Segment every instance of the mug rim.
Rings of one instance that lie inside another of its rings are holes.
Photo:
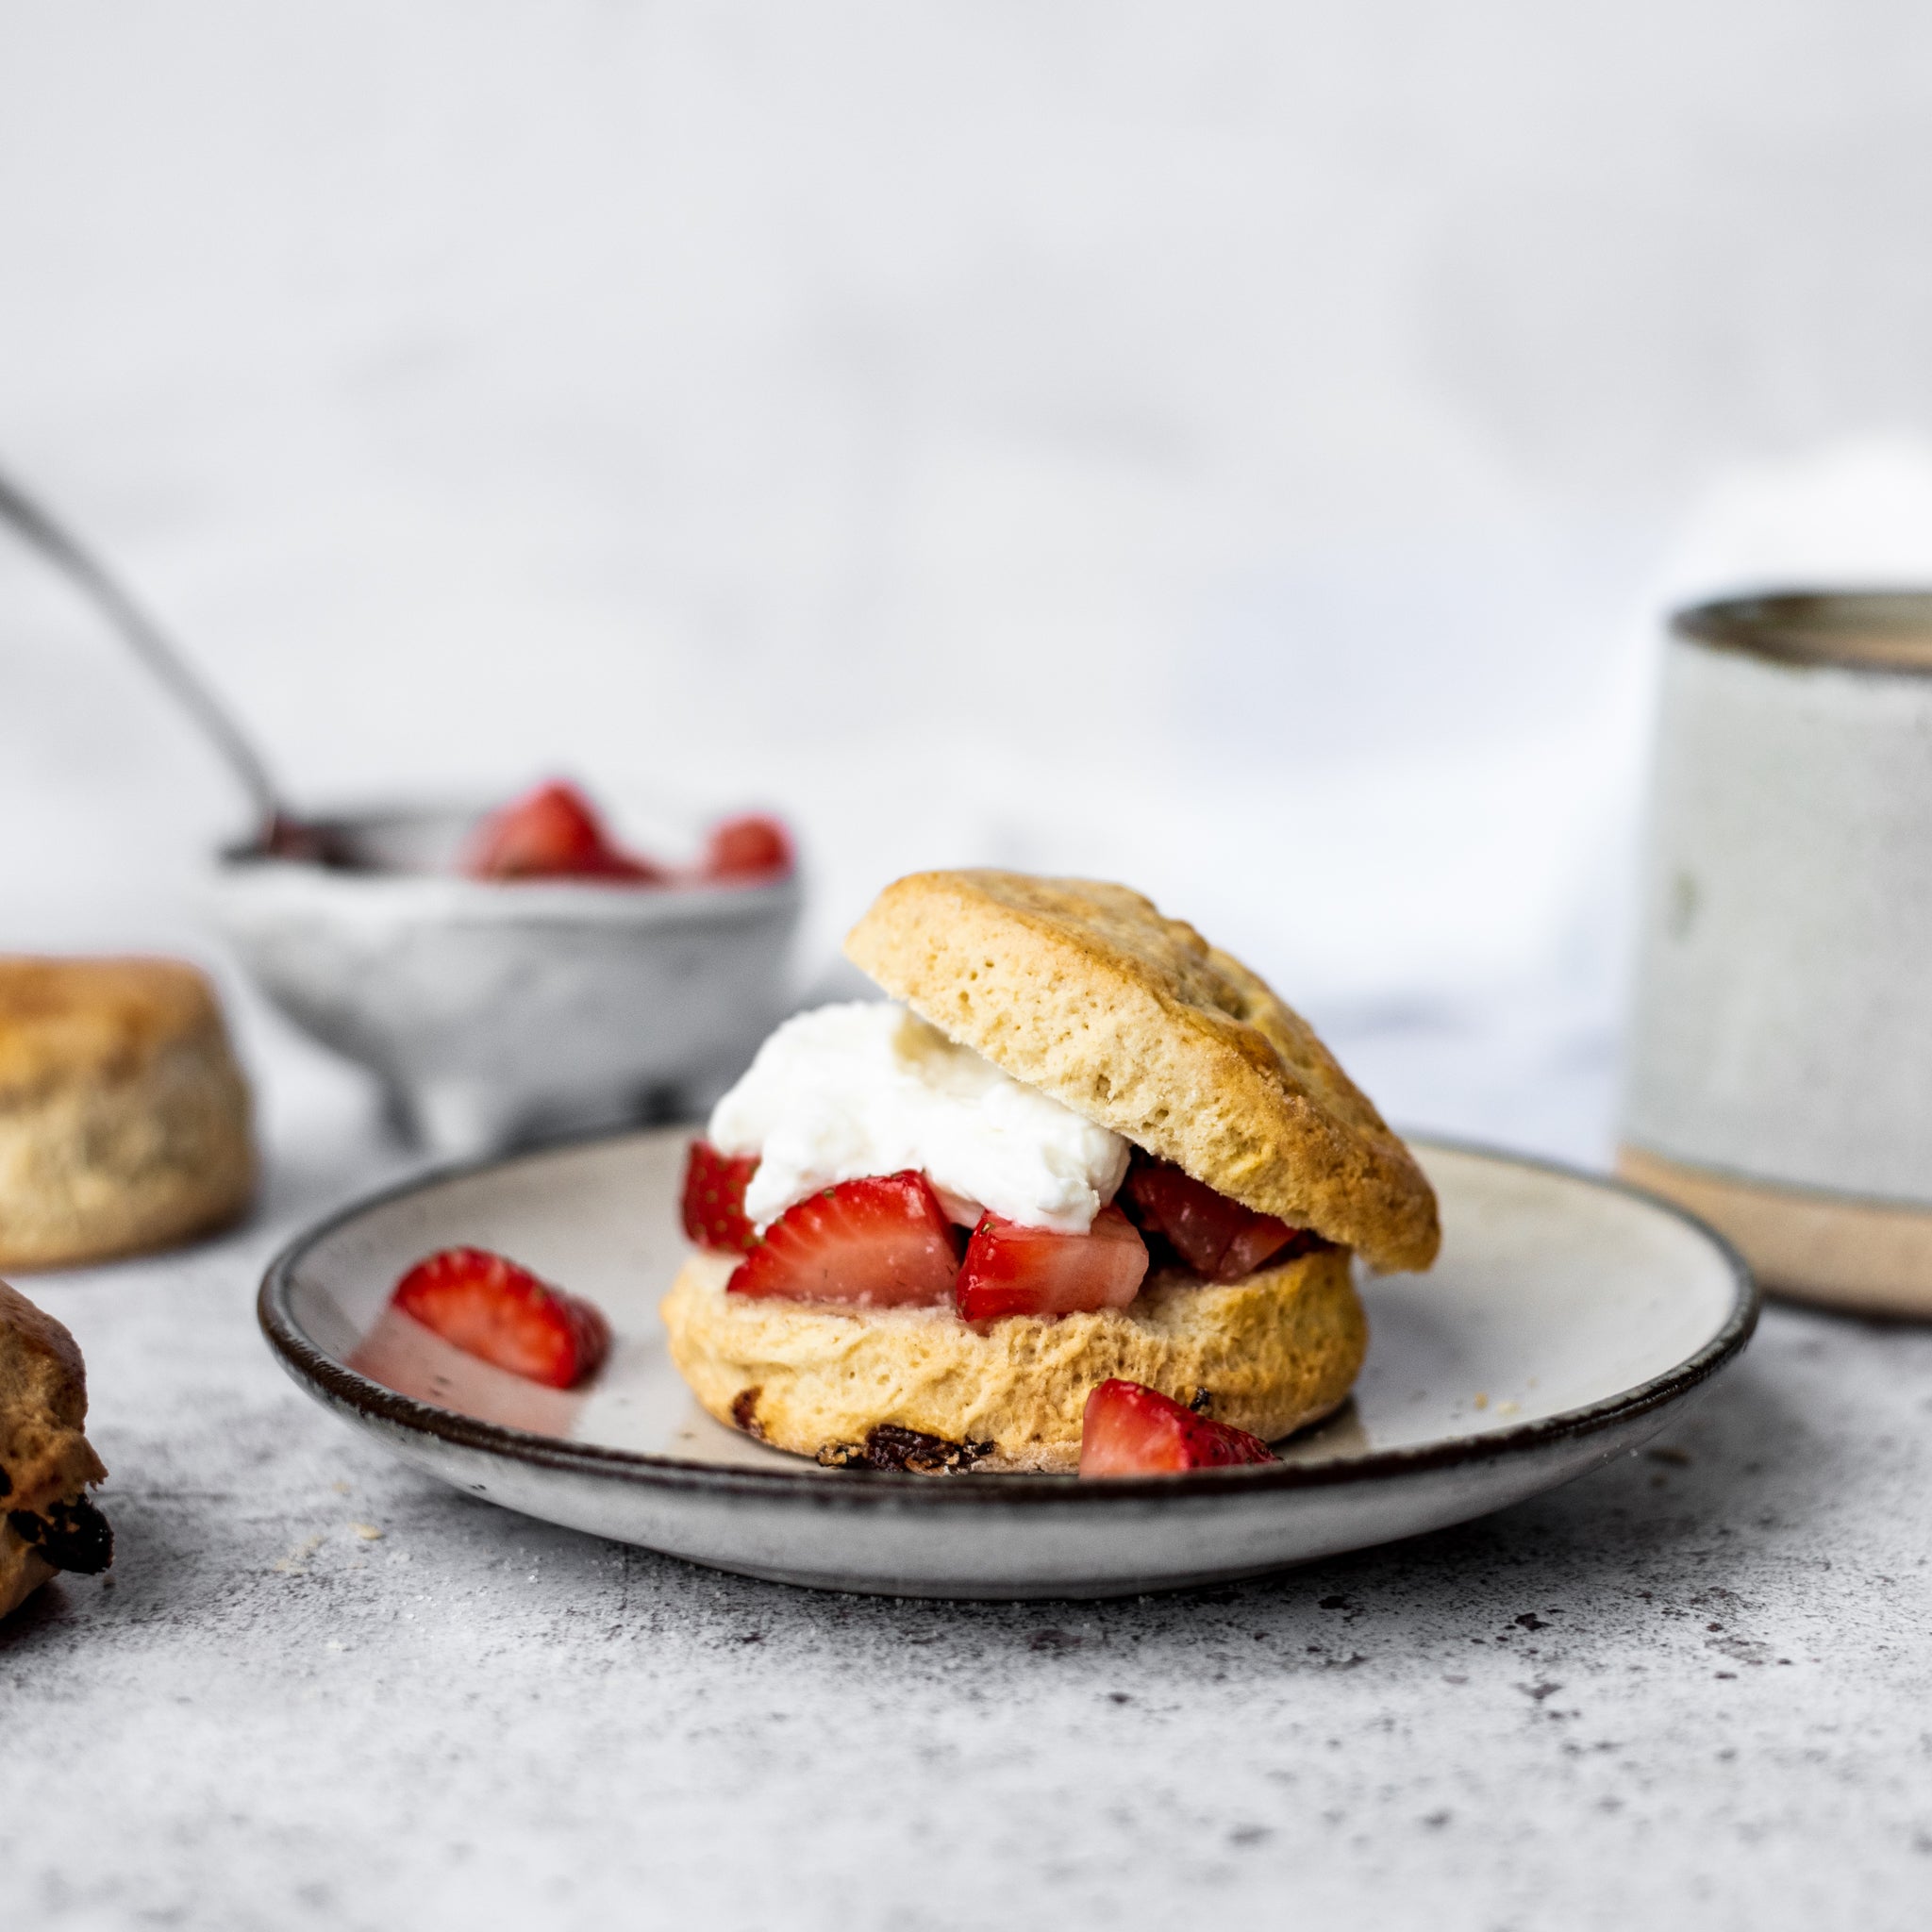
[[[1674,639],[1782,664],[1932,677],[1932,589],[1901,588],[1796,589],[1731,595],[1678,608],[1670,615],[1669,629]]]

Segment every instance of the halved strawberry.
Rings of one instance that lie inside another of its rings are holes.
[[[711,878],[737,878],[787,872],[792,867],[793,856],[790,836],[781,822],[765,815],[748,814],[724,820],[711,829],[699,871]]]
[[[475,832],[458,868],[468,876],[491,880],[566,878],[659,883],[670,876],[663,869],[624,852],[611,841],[592,807],[577,788],[562,781],[543,784],[491,815]]]
[[[745,1191],[759,1162],[759,1156],[727,1157],[699,1138],[691,1142],[682,1196],[682,1217],[685,1233],[696,1245],[722,1252],[745,1253],[756,1244],[756,1229],[744,1211]]]
[[[1277,1459],[1266,1442],[1252,1434],[1208,1419],[1147,1386],[1121,1379],[1108,1379],[1091,1391],[1084,1409],[1079,1474],[1084,1477],[1131,1476],[1205,1468],[1274,1462]]]
[[[1142,1227],[1165,1236],[1186,1265],[1203,1279],[1224,1283],[1242,1278],[1294,1241],[1299,1231],[1278,1219],[1256,1212],[1200,1182],[1172,1163],[1138,1155],[1124,1188]]]
[[[1103,1207],[1087,1234],[1064,1234],[1004,1220],[989,1213],[974,1230],[958,1274],[954,1299],[960,1317],[969,1322],[989,1321],[1010,1315],[1053,1316],[1128,1305],[1136,1296],[1149,1265],[1147,1250],[1138,1232],[1117,1207]]]
[[[729,1293],[875,1306],[941,1305],[950,1297],[958,1264],[950,1224],[924,1174],[910,1171],[845,1181],[795,1204],[772,1223],[726,1284]]]
[[[594,1304],[554,1288],[503,1256],[476,1248],[459,1247],[437,1252],[413,1266],[399,1279],[391,1303],[457,1347],[506,1370],[553,1388],[569,1389],[589,1376],[604,1359],[611,1341],[608,1324]]]

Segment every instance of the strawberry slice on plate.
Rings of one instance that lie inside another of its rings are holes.
[[[1079,1474],[1082,1477],[1111,1477],[1174,1473],[1193,1469],[1267,1463],[1278,1460],[1266,1442],[1250,1433],[1209,1420],[1149,1387],[1120,1378],[1100,1383],[1089,1396],[1084,1411]]]
[[[1257,1212],[1209,1188],[1170,1162],[1138,1156],[1124,1187],[1141,1227],[1164,1236],[1189,1269],[1205,1280],[1224,1283],[1241,1279],[1289,1246],[1301,1232],[1281,1220]]]
[[[763,814],[748,814],[726,819],[711,828],[699,869],[704,876],[716,879],[735,879],[787,873],[793,867],[793,853],[790,835],[781,822]]]
[[[745,1191],[758,1164],[758,1156],[727,1157],[701,1139],[691,1142],[681,1201],[683,1225],[687,1235],[696,1245],[720,1252],[747,1254],[757,1242],[756,1229],[744,1211]]]
[[[477,828],[462,857],[459,869],[469,877],[490,880],[586,879],[638,883],[663,882],[670,875],[662,869],[625,852],[612,841],[589,800],[573,785],[559,781],[543,784],[495,812]]]
[[[951,1226],[925,1176],[914,1170],[844,1181],[793,1205],[771,1224],[727,1282],[728,1293],[878,1307],[942,1305],[950,1298],[958,1265]]]
[[[1119,1208],[1110,1205],[1101,1209],[1088,1234],[1065,1234],[1007,1221],[989,1213],[975,1228],[959,1269],[955,1297],[959,1317],[968,1322],[989,1321],[1010,1315],[1054,1316],[1127,1306],[1137,1295],[1150,1261],[1141,1235]]]
[[[611,1330],[595,1305],[553,1287],[501,1255],[476,1248],[459,1247],[437,1252],[415,1264],[398,1280],[391,1304],[455,1346],[493,1365],[549,1387],[568,1390],[594,1373],[608,1351]]]

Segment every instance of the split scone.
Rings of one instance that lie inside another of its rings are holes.
[[[1308,1027],[1251,972],[1123,886],[991,872],[915,874],[889,887],[847,940],[846,951],[893,999],[803,1013],[776,1030],[693,1147],[684,1200],[687,1228],[700,1247],[661,1305],[675,1361],[708,1412],[776,1446],[826,1460],[908,1468],[1069,1471],[1079,1463],[1084,1406],[1100,1384],[1140,1383],[1238,1430],[1274,1440],[1329,1413],[1345,1399],[1366,1352],[1367,1324],[1351,1277],[1352,1252],[1378,1271],[1427,1268],[1439,1245],[1435,1199],[1422,1170]]]
[[[85,1492],[108,1474],[83,1433],[87,1406],[84,1367],[79,1350],[66,1328],[8,1286],[0,1281],[0,1616],[4,1616],[59,1569],[92,1574],[107,1567],[112,1556],[111,1531]]]
[[[252,1195],[255,1178],[248,1091],[232,1054],[215,992],[204,974],[184,962],[161,958],[0,958],[0,1269],[71,1266],[170,1245],[220,1226],[240,1215]]]

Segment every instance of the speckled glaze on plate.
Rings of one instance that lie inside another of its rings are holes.
[[[949,1477],[822,1469],[722,1427],[699,1410],[669,1360],[655,1307],[687,1251],[676,1215],[686,1132],[666,1128],[577,1144],[420,1180],[344,1209],[297,1240],[269,1267],[258,1300],[262,1327],[284,1366],[317,1400],[415,1465],[461,1489],[539,1518],[743,1574],[815,1587],[899,1595],[972,1598],[1107,1596],[1248,1575],[1457,1524],[1563,1483],[1639,1445],[1743,1348],[1757,1321],[1757,1291],[1734,1252],[1694,1220],[1629,1188],[1575,1172],[1447,1143],[1413,1142],[1441,1199],[1445,1244],[1432,1274],[1365,1281],[1374,1341],[1353,1400],[1335,1419],[1283,1446],[1281,1466],[1127,1480],[970,1474]],[[384,1310],[399,1273],[426,1252],[462,1242],[495,1248],[601,1304],[618,1337],[610,1360],[587,1391],[560,1393],[487,1367]]]

